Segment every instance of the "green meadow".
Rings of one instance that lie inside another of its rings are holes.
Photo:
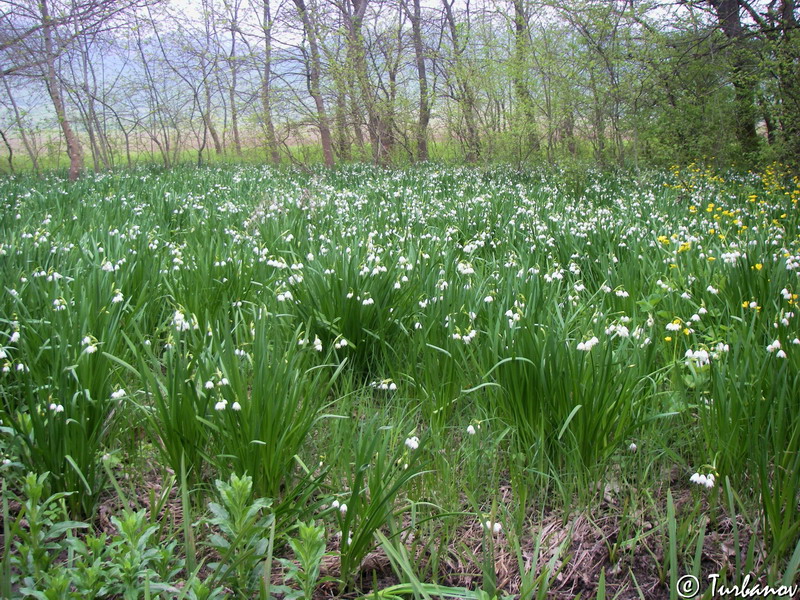
[[[427,165],[388,169],[364,165],[303,169],[227,165],[163,170],[152,167],[90,175],[71,183],[54,174],[0,178],[0,444],[3,540],[0,598],[263,598],[465,598],[680,598],[687,575],[699,579],[701,596],[712,573],[727,584],[793,585],[800,569],[800,210],[800,181],[777,164],[760,173],[711,170],[699,165],[633,172]]]

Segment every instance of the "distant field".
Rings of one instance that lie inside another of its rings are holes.
[[[86,177],[73,184],[53,176],[0,179],[0,400],[4,541],[0,597],[374,598],[427,597],[678,598],[688,577],[698,577],[701,594],[718,573],[720,584],[793,585],[800,569],[800,323],[800,181],[776,166],[756,175],[712,171],[696,166],[630,174],[583,170],[427,167],[390,170],[361,166],[303,171],[252,166],[137,170]]]

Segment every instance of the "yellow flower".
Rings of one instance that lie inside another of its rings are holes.
[[[663,339],[667,342],[671,342],[672,341],[672,337],[671,336],[667,336]]]
[[[763,266],[763,264],[761,263],[757,263],[756,262],[755,269],[759,271],[762,270]]]

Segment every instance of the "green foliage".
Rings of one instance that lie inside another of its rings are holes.
[[[274,533],[274,515],[269,511],[272,503],[269,499],[253,498],[253,482],[250,476],[245,475],[240,478],[236,474],[232,474],[228,482],[217,480],[216,487],[221,503],[213,502],[208,505],[212,515],[206,522],[218,531],[209,537],[208,544],[219,554],[220,560],[207,565],[214,571],[212,581],[228,584],[242,597],[247,597],[260,587],[261,566],[267,557],[271,537]]]

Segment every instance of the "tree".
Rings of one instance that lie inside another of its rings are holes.
[[[309,46],[310,54],[307,58],[306,63],[307,80],[308,90],[316,105],[318,127],[320,134],[325,165],[332,166],[334,162],[330,128],[320,85],[321,73],[321,63],[315,22],[307,7],[305,0],[293,0],[301,20],[305,36]]]

